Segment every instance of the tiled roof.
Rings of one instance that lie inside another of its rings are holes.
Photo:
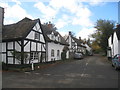
[[[69,44],[65,41],[65,40],[59,33],[58,31],[57,33],[57,31],[50,28],[46,25],[42,25],[43,32],[45,36],[46,41],[49,42],[53,42],[62,44],[67,45]],[[52,33],[53,32],[55,36],[59,35],[60,37],[60,41],[52,40],[46,35],[48,35]]]
[[[83,42],[83,41],[76,38],[72,36],[71,37],[77,44],[79,46],[86,47],[80,44],[84,43]]]

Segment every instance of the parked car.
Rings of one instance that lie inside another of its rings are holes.
[[[112,65],[116,70],[120,69],[120,54],[116,54],[112,59]]]
[[[74,55],[74,59],[83,59],[84,56],[83,55],[81,52],[76,52]]]

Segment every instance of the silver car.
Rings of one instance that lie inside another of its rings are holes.
[[[74,59],[83,59],[83,54],[80,52],[76,52],[74,55]]]

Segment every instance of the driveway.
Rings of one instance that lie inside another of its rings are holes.
[[[81,60],[75,60],[71,62],[67,62],[42,69],[31,72],[3,72],[3,80],[2,85],[3,83],[3,88],[118,88],[118,72],[120,71],[115,71],[113,67],[111,65],[110,61],[109,61],[104,57],[99,55],[95,55],[93,56],[89,56]]]

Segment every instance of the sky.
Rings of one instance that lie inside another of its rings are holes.
[[[43,23],[51,21],[57,28],[57,30],[62,36],[67,35],[69,31],[73,32],[77,38],[80,37],[83,39],[88,38],[90,34],[94,33],[96,29],[94,28],[95,24],[99,19],[112,20],[118,23],[118,0],[109,1],[107,0],[4,0],[0,1],[0,6],[3,7],[5,11],[4,16],[4,24],[10,24],[15,23],[24,18],[25,17],[27,17],[31,19],[35,19],[39,18],[42,24]]]

